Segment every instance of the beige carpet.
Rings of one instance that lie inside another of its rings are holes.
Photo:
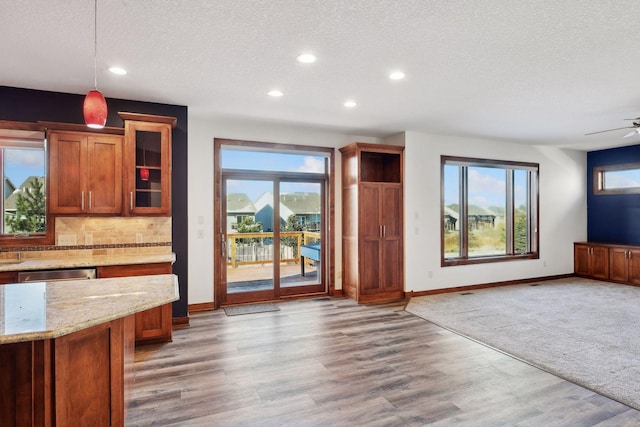
[[[411,298],[406,310],[434,323],[504,352],[549,372],[640,410],[640,288],[577,278],[572,278],[531,284],[500,287],[468,292],[453,293]]]

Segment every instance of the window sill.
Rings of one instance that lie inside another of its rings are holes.
[[[528,254],[518,255],[494,256],[480,257],[464,259],[463,258],[445,259],[441,259],[441,266],[446,267],[464,265],[491,263],[514,261],[532,259],[539,259],[539,253],[532,253]]]

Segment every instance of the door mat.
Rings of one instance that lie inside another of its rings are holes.
[[[232,316],[248,314],[262,313],[266,312],[281,311],[277,304],[269,303],[264,303],[262,304],[257,304],[241,305],[224,307],[224,310],[227,316]]]

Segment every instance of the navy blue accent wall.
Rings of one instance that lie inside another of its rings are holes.
[[[640,145],[630,146],[591,152],[587,153],[587,176],[588,240],[592,242],[625,244],[640,245],[640,194],[608,195],[594,195],[593,168],[599,166],[633,163],[640,163]]]
[[[179,282],[180,300],[173,303],[173,317],[184,317],[188,316],[187,297],[188,291],[187,190],[187,106],[182,106],[107,98],[108,116],[106,127],[123,127],[123,121],[118,114],[119,111],[177,117],[177,126],[173,129],[172,138],[172,233],[173,250],[176,254],[176,262],[173,267],[173,271],[178,277]],[[0,86],[0,120],[32,122],[43,121],[84,124],[82,109],[84,95],[35,90]]]

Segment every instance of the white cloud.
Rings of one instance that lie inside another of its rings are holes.
[[[12,149],[7,151],[7,156],[6,161],[10,163],[23,166],[36,168],[40,168],[44,169],[44,152],[40,150],[18,150]]]
[[[500,206],[504,204],[506,191],[506,183],[504,175],[504,170],[499,169],[495,169],[497,175],[501,175],[502,178],[485,173],[481,173],[478,169],[469,168],[468,173],[469,199],[469,203],[484,207],[496,205]]]
[[[325,159],[320,157],[306,156],[304,159],[304,164],[298,168],[298,172],[317,173],[325,173]]]

